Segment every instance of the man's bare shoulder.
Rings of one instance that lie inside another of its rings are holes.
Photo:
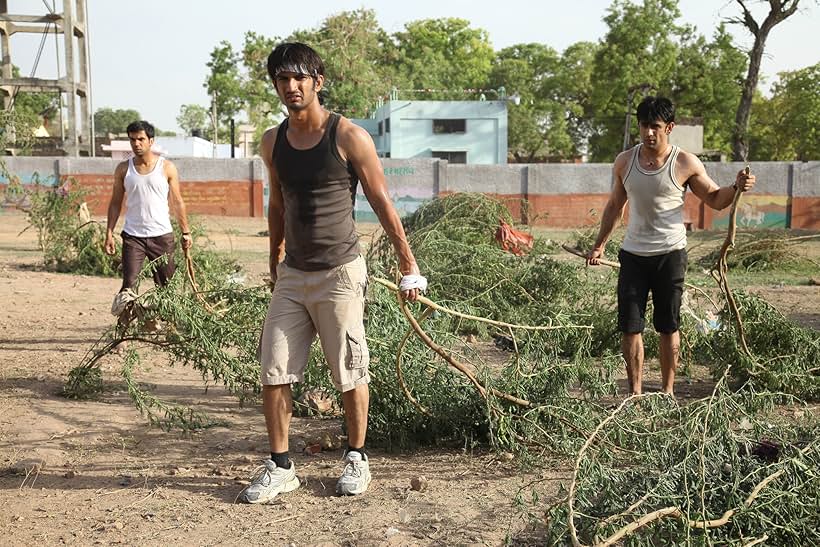
[[[266,163],[270,161],[276,140],[279,128],[279,124],[266,130],[261,137],[259,151],[261,157]]]
[[[115,168],[115,174],[123,174],[127,171],[129,164],[130,160],[126,160],[119,162]]]
[[[350,120],[344,117],[340,117],[336,132],[337,138],[337,144],[342,151],[346,154],[358,155],[364,153],[372,149],[375,154],[375,145],[369,133],[363,128],[357,125]],[[352,153],[357,152],[357,154]]]
[[[613,170],[619,173],[624,173],[631,159],[634,152],[632,148],[619,153],[616,157],[613,163]]]
[[[676,159],[676,163],[675,167],[677,174],[686,178],[690,177],[692,175],[706,170],[701,160],[694,154],[681,149],[680,150]]]

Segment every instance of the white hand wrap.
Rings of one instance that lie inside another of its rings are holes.
[[[412,274],[402,276],[399,287],[400,291],[404,292],[413,289],[419,289],[420,292],[424,292],[427,288],[428,284],[426,278],[420,275]]]

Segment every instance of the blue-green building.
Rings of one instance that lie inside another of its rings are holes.
[[[379,156],[385,158],[439,158],[452,163],[475,164],[507,164],[507,100],[452,101],[431,101],[389,100],[380,105],[371,118],[351,120],[369,132],[375,143]]]

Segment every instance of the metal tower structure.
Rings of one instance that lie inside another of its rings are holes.
[[[86,0],[62,0],[62,14],[43,0],[47,13],[40,15],[16,15],[8,13],[8,0],[0,0],[0,51],[2,58],[0,65],[0,92],[5,110],[12,107],[15,95],[20,91],[39,92],[60,92],[60,125],[63,151],[70,156],[93,155],[93,143],[92,114],[89,107],[90,93],[90,67],[87,43],[87,21]],[[9,38],[16,33],[38,33],[45,37],[50,33],[62,35],[64,75],[60,74],[59,52],[57,61],[58,71],[56,80],[33,77],[13,77],[13,65]],[[66,119],[63,123],[63,105],[66,110]]]

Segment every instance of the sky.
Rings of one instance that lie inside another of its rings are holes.
[[[485,29],[495,50],[519,43],[540,42],[560,51],[578,41],[599,41],[607,31],[603,19],[613,0],[576,0],[569,2],[554,0],[416,0],[409,2],[390,0],[314,0],[287,3],[270,0],[86,0],[89,20],[88,37],[91,61],[92,108],[134,109],[162,130],[179,130],[176,120],[181,104],[210,105],[204,85],[210,51],[223,39],[241,51],[244,33],[251,30],[269,37],[286,37],[295,30],[317,28],[328,15],[362,7],[374,10],[383,29],[389,33],[400,32],[408,21],[456,16],[468,20],[473,28]],[[820,62],[820,2],[802,0],[800,12],[771,30],[762,64],[762,90],[766,91],[779,72],[798,69]],[[739,15],[739,6],[732,0],[680,0],[681,22],[697,26],[697,32],[710,38],[721,19]],[[22,75],[31,75],[41,35],[14,34],[11,39],[12,62],[21,68]],[[8,0],[9,13],[44,15],[49,5],[61,10],[62,0]],[[57,46],[52,36],[46,43],[34,76],[54,79],[57,73]],[[740,47],[751,47],[751,35],[741,25],[729,27]],[[760,22],[765,15],[766,2],[752,11]]]

